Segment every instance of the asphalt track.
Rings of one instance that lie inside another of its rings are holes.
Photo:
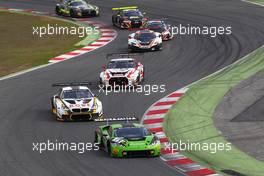
[[[99,124],[94,122],[74,123],[60,123],[56,122],[50,112],[50,98],[56,91],[50,84],[57,82],[86,81],[97,81],[101,67],[106,61],[105,54],[115,52],[126,52],[128,31],[119,31],[119,36],[113,43],[88,54],[7,80],[1,81],[0,88],[1,95],[0,104],[0,176],[57,175],[128,175],[150,175],[154,176],[167,175],[179,175],[176,170],[169,168],[158,158],[112,159],[102,152],[87,152],[83,154],[78,154],[74,152],[49,152],[41,154],[32,151],[32,142],[41,142],[49,139],[70,142],[93,142],[94,130]],[[179,1],[173,0],[137,0],[130,2],[119,0],[101,0],[95,3],[102,8],[102,15],[98,19],[110,25],[111,7],[126,5],[137,5],[146,10],[150,17],[166,17],[173,24],[220,25],[232,25],[233,36],[212,38],[203,36],[179,36],[165,44],[162,52],[147,53],[142,62],[146,68],[146,84],[165,84],[167,92],[145,96],[141,94],[129,94],[101,95],[100,98],[103,102],[105,112],[107,116],[133,116],[141,117],[146,109],[154,102],[165,95],[213,72],[231,63],[264,44],[264,9],[260,7],[235,0],[183,0]],[[16,8],[27,8],[53,12],[55,2],[50,0],[0,0],[0,6],[4,6]]]

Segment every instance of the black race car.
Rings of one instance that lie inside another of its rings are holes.
[[[147,21],[147,18],[144,17],[144,13],[143,13],[135,6],[131,6],[133,7],[126,7],[114,8],[111,10],[116,11],[112,16],[112,21],[113,25],[123,29],[135,28],[139,28],[143,26]]]
[[[78,17],[99,16],[99,9],[97,6],[90,4],[83,0],[62,0],[61,3],[57,4],[55,10],[57,15],[63,16]]]

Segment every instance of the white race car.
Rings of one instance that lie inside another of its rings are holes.
[[[139,62],[136,62],[135,59],[131,58],[127,57],[129,58],[123,58],[111,59],[107,66],[103,66],[103,70],[100,74],[100,84],[104,85],[105,87],[118,85],[127,86],[136,86],[140,84],[144,79],[144,69],[143,65]]]
[[[162,50],[162,36],[159,32],[155,32],[150,30],[140,30],[136,32],[129,35],[128,40],[128,49],[130,52],[137,51],[141,51],[148,50],[153,51],[158,50]]]
[[[96,119],[101,118],[103,114],[102,105],[101,101],[93,94],[87,86],[68,86],[60,89],[60,90],[57,94],[52,97],[51,101],[52,111],[56,116],[57,120],[62,121],[88,120],[92,120]]]

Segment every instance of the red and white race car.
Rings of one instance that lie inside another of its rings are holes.
[[[111,59],[107,65],[102,67],[104,69],[100,74],[100,84],[105,86],[105,87],[118,85],[127,86],[136,86],[140,84],[144,79],[144,66],[139,62],[137,62],[134,58],[127,56],[129,57],[124,57],[124,54],[121,58],[121,56],[117,58],[113,59]]]
[[[171,32],[172,31],[171,27],[172,26],[168,24],[163,20],[149,20],[148,22],[144,24],[143,28],[151,30],[155,32],[159,32],[161,34],[162,38],[162,40],[165,40],[163,41],[169,40],[173,38],[173,36]]]

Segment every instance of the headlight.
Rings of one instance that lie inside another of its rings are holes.
[[[69,109],[65,104],[61,104],[63,105],[61,106],[63,110],[69,110]]]
[[[126,145],[123,143],[113,143],[113,145],[121,147],[125,147]]]
[[[138,46],[138,43],[132,42],[131,44],[134,46]]]
[[[110,74],[106,71],[104,74],[104,78],[108,80],[109,78],[110,80]]]
[[[114,146],[125,147],[126,145],[126,141],[122,138],[113,138],[115,139],[111,139],[113,140],[111,141]]]
[[[158,42],[156,41],[154,42],[153,42],[152,46],[153,44],[153,46],[158,44]]]
[[[155,135],[149,145],[152,145],[153,146],[158,144],[159,142],[159,140]]]

